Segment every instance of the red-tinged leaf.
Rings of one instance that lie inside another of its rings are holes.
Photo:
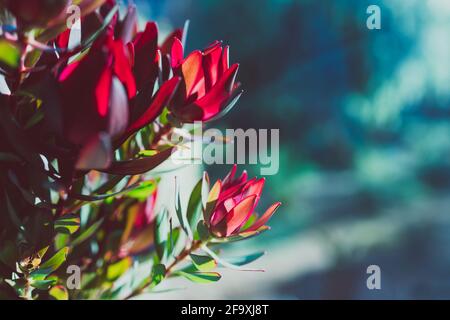
[[[259,197],[263,189],[265,181],[265,178],[262,178],[258,180],[255,180],[251,183],[247,183],[245,187],[243,188],[242,193],[242,198],[244,198],[251,195],[255,195]]]
[[[169,148],[153,156],[138,159],[122,161],[113,162],[109,168],[103,169],[99,170],[99,171],[112,174],[121,175],[133,175],[142,174],[147,172],[153,169],[170,157],[172,152],[173,148]]]
[[[229,67],[229,46],[225,46],[222,51],[221,63],[219,66],[219,75],[221,76]]]
[[[217,114],[209,119],[208,118],[208,122],[216,121],[217,120],[225,116],[235,105],[239,99],[243,92],[243,90],[239,90],[241,91],[235,91],[231,97],[230,96],[229,102],[227,102],[225,107]]]
[[[234,232],[249,218],[253,211],[258,201],[259,197],[255,195],[252,195],[246,198],[245,198],[234,207],[229,214],[225,217],[225,221],[222,221],[218,226],[224,222],[226,228],[225,235],[228,236]]]
[[[105,117],[108,111],[109,101],[111,87],[112,77],[112,73],[111,69],[107,68],[103,71],[95,90],[95,95],[97,103],[97,110],[100,116]]]
[[[107,168],[111,164],[112,158],[112,151],[110,138],[108,134],[104,133],[100,133],[92,138],[83,148],[80,152],[78,159],[76,163],[76,169],[81,170],[98,169]]]
[[[137,16],[136,7],[134,4],[130,4],[128,7],[126,16],[125,17],[121,26],[120,34],[120,38],[124,43],[128,43],[131,41],[134,34],[137,28]]]
[[[113,137],[117,136],[125,131],[127,125],[129,120],[129,112],[127,94],[123,85],[117,77],[113,77],[112,82],[111,94],[109,104],[108,121],[109,119],[108,128],[108,133]]]
[[[126,86],[129,99],[133,98],[136,94],[136,86],[133,74],[131,68],[130,60],[127,58],[125,49],[126,48],[121,40],[117,40],[119,41],[115,41],[111,44],[113,48],[114,52],[115,61],[114,62],[114,71],[117,76],[121,81]]]
[[[273,204],[272,204],[260,218],[250,227],[243,232],[250,232],[255,231],[259,229],[265,225],[275,212],[281,204],[281,202],[277,202]]]
[[[219,42],[219,44],[210,49],[204,56],[203,61],[203,65],[205,80],[205,85],[206,91],[209,91],[211,88],[217,81],[219,77],[219,64],[221,59],[222,53],[222,49]]]
[[[161,51],[163,55],[169,54],[175,40],[179,40],[181,44],[181,42],[183,34],[183,31],[180,29],[175,29],[166,39],[161,46]]]
[[[186,97],[196,93],[198,97],[202,97],[205,93],[204,80],[204,75],[202,66],[202,62],[203,56],[201,51],[197,50],[191,53],[182,63],[181,67],[181,71],[183,76],[186,93]]]
[[[230,97],[238,70],[238,64],[235,64],[225,72],[220,79],[211,89],[206,95],[195,102],[195,104],[202,109],[204,113],[203,120],[207,121],[213,117],[220,112],[226,105]]]
[[[156,23],[152,22],[148,22],[144,31],[138,34],[134,42],[135,56],[135,60],[134,73],[138,90],[140,90],[149,83],[153,83],[157,76],[157,64],[155,64],[156,59],[158,35],[158,29]]]
[[[178,68],[179,65],[183,59],[183,47],[181,42],[178,38],[174,38],[173,43],[171,49],[171,64],[172,68]]]
[[[156,94],[150,105],[141,116],[131,124],[126,131],[125,136],[128,137],[143,127],[154,121],[168,103],[172,97],[180,81],[180,78],[174,77],[168,81],[163,84]]]

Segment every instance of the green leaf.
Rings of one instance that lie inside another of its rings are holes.
[[[55,284],[56,280],[52,279],[48,280],[41,280],[31,281],[31,283],[30,283],[32,287],[43,290],[48,290],[51,286]]]
[[[174,273],[174,274],[182,276],[189,280],[193,282],[200,283],[210,283],[219,281],[221,279],[221,275],[219,273],[215,272],[194,272],[190,273],[182,271],[178,271]]]
[[[186,216],[183,212],[181,203],[181,199],[178,182],[176,180],[175,191],[175,210],[181,227],[186,234],[189,238],[189,239],[193,239],[193,234],[188,222]]]
[[[195,267],[200,271],[209,271],[213,269],[217,266],[217,262],[212,258],[209,256],[205,256],[193,254],[190,254],[190,257]]]
[[[5,40],[0,40],[0,62],[8,66],[9,67],[14,69],[18,67],[20,60],[20,52],[19,48],[18,48],[11,43]]]
[[[80,225],[80,217],[76,214],[70,213],[72,214],[67,214],[63,216],[56,220],[55,219],[54,227],[56,232],[58,232],[68,234],[72,234],[76,232],[79,229]]]
[[[151,276],[151,283],[150,288],[152,288],[158,285],[165,277],[166,272],[166,268],[165,265],[161,264],[156,264],[152,267]]]
[[[209,192],[210,186],[210,182],[209,177],[207,172],[205,171],[202,178],[203,178],[201,194],[202,209],[205,210],[207,203]]]
[[[222,186],[221,185],[221,180],[218,180],[213,186],[208,195],[206,206],[204,210],[204,221],[208,223],[214,210],[221,191]]]
[[[154,193],[157,187],[157,181],[155,180],[148,180],[150,181],[145,181],[140,184],[139,186],[128,192],[127,191],[127,196],[137,199],[141,201],[144,201]]]
[[[197,231],[199,238],[202,242],[206,242],[211,236],[211,235],[208,228],[205,223],[204,220],[200,220],[197,226]]]
[[[133,160],[117,161],[112,163],[111,166],[105,169],[99,169],[99,171],[112,174],[121,175],[136,175],[145,173],[153,169],[170,157],[173,147],[172,147],[149,157],[134,159]]]
[[[112,282],[116,280],[123,274],[128,270],[132,263],[132,262],[131,258],[127,257],[107,267],[107,279]]]
[[[166,257],[167,252],[166,247],[167,249],[167,244],[169,229],[168,213],[167,209],[163,207],[159,213],[156,217],[155,228],[154,232],[155,236],[155,246],[156,252],[160,261]]]
[[[92,224],[92,225],[80,234],[77,238],[73,240],[71,244],[72,246],[76,246],[83,242],[94,234],[99,228],[103,222],[105,218],[101,218],[101,219]]]
[[[191,193],[188,204],[187,211],[187,218],[188,222],[192,229],[194,229],[197,224],[201,214],[201,195],[203,179],[202,177],[197,183],[194,187]]]
[[[143,157],[148,157],[156,155],[158,153],[157,150],[141,150],[138,154],[138,156]]]
[[[68,290],[63,286],[61,285],[56,285],[50,289],[49,294],[57,300],[68,300],[69,298]]]
[[[31,276],[35,278],[36,279],[42,279],[41,277],[49,274],[58,269],[66,260],[69,249],[69,247],[64,247],[57,252],[48,260],[42,264],[41,264],[39,269],[31,273]]]

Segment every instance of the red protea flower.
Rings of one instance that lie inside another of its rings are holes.
[[[235,235],[257,233],[268,228],[265,224],[272,216],[281,203],[277,202],[270,206],[262,216],[249,226],[245,226],[254,213],[254,211],[259,201],[265,180],[264,178],[259,179],[255,178],[248,180],[245,170],[239,178],[235,178],[236,168],[235,164],[229,174],[225,177],[223,181],[218,180],[211,190],[210,197],[214,199],[215,203],[213,207],[205,210],[205,220],[212,234],[217,237],[227,237]]]
[[[181,42],[178,38],[174,37],[171,53],[171,64],[174,74],[180,76],[182,80],[174,97],[170,105],[172,111],[177,118],[184,122],[203,121],[209,121],[217,118],[231,109],[241,95],[242,91],[238,89],[240,85],[235,82],[238,69],[238,64],[229,65],[229,46],[222,47],[221,42],[217,41],[203,51],[196,50],[183,59],[183,46]]]

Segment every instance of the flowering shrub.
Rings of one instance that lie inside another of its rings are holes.
[[[22,298],[27,299],[127,299],[152,289],[167,277],[184,277],[192,281],[204,283],[220,280],[220,274],[212,270],[218,265],[239,270],[259,257],[260,252],[234,261],[224,261],[217,253],[221,245],[255,236],[269,228],[265,225],[280,204],[275,202],[259,219],[255,212],[264,184],[264,179],[249,179],[245,172],[236,178],[236,165],[224,180],[218,180],[211,188],[207,172],[194,187],[187,204],[182,204],[178,190],[175,199],[176,217],[170,217],[166,208],[155,212],[155,202],[158,196],[159,174],[153,169],[170,158],[172,152],[179,147],[168,139],[174,129],[185,130],[183,124],[199,120],[205,122],[219,117],[230,110],[241,94],[236,78],[238,64],[229,65],[229,48],[218,41],[203,50],[184,54],[185,29],[178,29],[161,41],[156,23],[148,22],[142,31],[138,30],[136,8],[131,6],[120,16],[116,2],[96,0],[74,1],[79,11],[79,23],[68,27],[67,16],[68,0],[12,1],[5,0],[1,3],[0,72],[0,209],[0,297],[6,299]]]

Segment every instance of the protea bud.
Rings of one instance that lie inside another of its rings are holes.
[[[264,178],[259,179],[255,178],[249,179],[245,170],[239,178],[235,177],[236,169],[234,165],[231,171],[223,180],[217,181],[211,192],[217,194],[214,208],[210,212],[206,212],[205,220],[212,234],[217,237],[227,237],[247,232],[258,232],[268,228],[265,224],[272,216],[281,203],[277,202],[270,206],[262,216],[254,222],[247,226],[259,201],[265,181]]]

